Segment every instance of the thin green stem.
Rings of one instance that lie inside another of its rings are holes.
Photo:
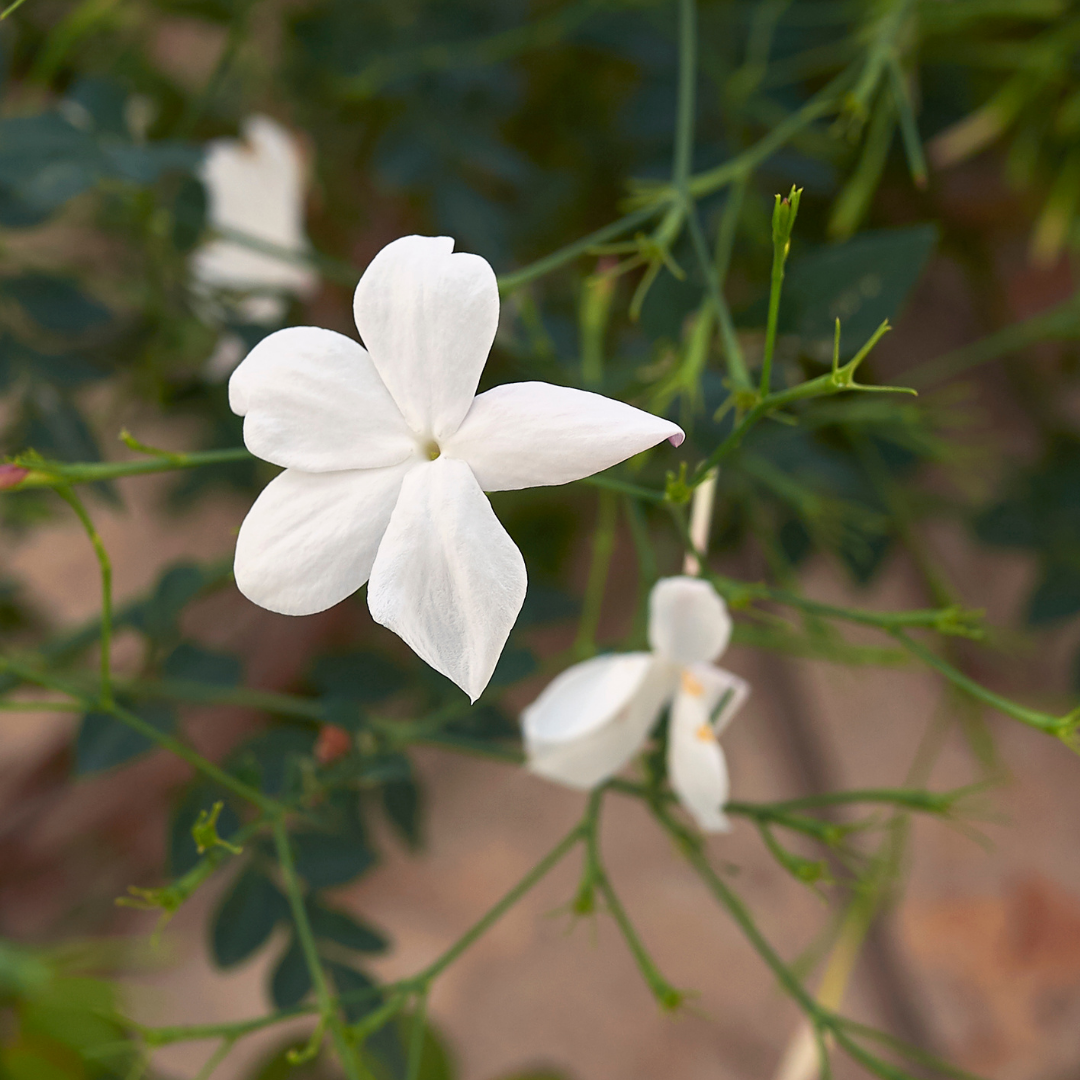
[[[672,183],[677,191],[686,194],[691,171],[694,143],[696,86],[697,76],[697,17],[696,0],[679,0],[678,12],[679,32],[678,76],[678,93],[673,160]]]
[[[417,975],[400,985],[414,989],[423,989],[428,985],[481,937],[550,872],[583,838],[582,824],[578,823],[507,893],[482,916],[464,935]]]
[[[879,339],[889,328],[886,320],[851,361],[835,370],[786,389],[770,393],[758,400],[729,434],[696,469],[690,483],[693,487],[703,481],[710,471],[738,449],[746,435],[761,419],[774,412],[801,401],[828,396],[850,390],[871,390],[881,392],[897,392],[901,388],[872,386],[863,386],[854,382],[855,371]]]
[[[216,1069],[224,1060],[232,1049],[236,1041],[234,1037],[225,1037],[206,1061],[196,1076],[194,1080],[209,1080]]]
[[[576,654],[581,657],[591,656],[596,650],[596,638],[611,561],[614,549],[618,512],[618,499],[615,492],[602,489],[599,494],[597,524],[594,532],[592,557],[575,647]]]
[[[72,508],[83,527],[93,547],[100,569],[102,597],[102,608],[100,638],[100,699],[103,708],[110,709],[113,703],[113,691],[111,673],[112,608],[112,567],[106,548],[83,503],[68,486],[56,487],[57,494]]]
[[[668,209],[664,203],[650,202],[603,227],[510,274],[501,276],[498,280],[500,293],[506,295],[528,283],[553,271],[583,255],[596,246],[607,242],[651,220]]]
[[[902,628],[894,627],[890,632],[905,648],[947,679],[950,683],[979,701],[1027,725],[1056,736],[1071,745],[1074,741],[1080,721],[1080,709],[1074,710],[1063,716],[1056,716],[1037,710],[1032,710],[1013,702],[978,684],[921,643],[911,637]]]
[[[332,1041],[348,1080],[364,1080],[364,1069],[349,1037],[326,978],[318,953],[315,940],[305,906],[303,893],[283,815],[274,816],[272,824],[276,852],[297,938],[301,946],[314,989],[320,1017],[328,1026]]]
[[[706,886],[733,918],[751,944],[773,973],[782,987],[816,1025],[832,1028],[835,1022],[831,1014],[821,1008],[763,935],[745,904],[718,875],[706,859],[699,842],[674,821],[662,806],[654,806],[654,813],[661,824],[673,838],[684,856]]]
[[[78,484],[102,482],[129,476],[150,474],[252,459],[252,454],[244,447],[170,454],[139,461],[87,463],[72,464],[43,460],[35,456],[23,455],[15,458],[15,463],[30,470],[29,475],[10,491],[38,487],[60,488]]]
[[[427,992],[421,992],[417,997],[413,1013],[410,1019],[410,1031],[406,1075],[405,1080],[419,1080],[422,1066],[426,1039],[426,1019],[428,996]]]
[[[722,283],[715,263],[708,250],[704,234],[699,221],[696,208],[689,200],[686,209],[686,221],[697,260],[706,279],[708,295],[715,310],[724,347],[725,359],[732,384],[736,391],[751,391],[751,384],[748,372],[729,307],[723,294]]]
[[[685,997],[665,979],[646,949],[617,895],[603,866],[599,845],[599,815],[604,787],[593,790],[584,822],[584,831],[588,863],[587,876],[591,886],[598,888],[609,912],[614,919],[644,979],[658,1002],[664,1009],[673,1010],[679,1007]]]

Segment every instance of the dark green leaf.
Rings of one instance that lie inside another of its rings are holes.
[[[195,246],[205,227],[207,210],[206,192],[201,182],[193,177],[186,177],[179,187],[172,206],[173,218],[172,238],[174,247],[180,252],[188,252]]]
[[[311,976],[300,943],[294,935],[275,968],[271,978],[271,999],[277,1009],[288,1009],[300,1004],[312,989]]]
[[[52,332],[67,334],[79,334],[105,325],[111,321],[111,314],[105,306],[85,294],[76,283],[69,279],[47,274],[28,273],[16,278],[5,279],[2,283],[3,292],[18,302],[30,317],[42,328]]]
[[[194,564],[182,563],[168,568],[159,579],[152,595],[143,603],[129,611],[125,621],[158,642],[174,637],[178,633],[177,620],[184,607],[199,594],[205,585],[206,579],[200,567]]]
[[[1043,567],[1040,579],[1028,601],[1027,620],[1030,625],[1041,625],[1080,613],[1080,566],[1051,563]]]
[[[167,679],[196,682],[219,687],[233,687],[240,683],[242,676],[242,666],[238,659],[228,654],[209,651],[189,642],[183,642],[162,662],[162,676]]]
[[[298,786],[300,779],[300,762],[312,757],[316,735],[313,730],[286,726],[273,728],[243,744],[230,758],[230,769],[272,797],[281,797]]]
[[[156,746],[150,738],[131,728],[111,714],[92,712],[83,717],[75,745],[76,774],[85,775],[123,764]],[[145,721],[160,731],[169,733],[175,726],[175,714],[169,706],[161,704],[141,704],[133,710]]]
[[[362,874],[374,864],[375,857],[359,830],[342,835],[312,832],[294,834],[293,841],[296,852],[297,870],[312,889],[316,890],[343,884]]]
[[[316,659],[308,679],[319,692],[330,697],[346,698],[363,703],[379,701],[402,689],[407,683],[406,675],[396,664],[375,653],[367,652],[353,652],[345,654],[324,656]]]
[[[332,976],[338,995],[351,995],[342,1007],[348,1023],[353,1023],[369,1013],[381,1003],[381,997],[373,980],[363,973],[342,964],[331,962],[325,964]]]
[[[289,911],[287,903],[277,888],[266,876],[249,866],[243,870],[222,902],[214,918],[211,933],[212,952],[216,963],[223,968],[232,966],[246,959],[264,944],[279,921],[288,917]]]
[[[923,225],[906,228],[864,232],[845,243],[800,255],[796,244],[786,275],[781,303],[780,330],[800,334],[805,352],[826,363],[832,355],[835,318],[841,319],[842,332],[841,355],[846,358],[856,353],[885,318],[895,321],[937,242],[937,229],[932,225]]]
[[[418,848],[421,844],[421,793],[413,777],[384,783],[381,790],[383,807],[388,818],[399,834],[411,848]]]
[[[533,652],[527,647],[506,646],[490,679],[489,686],[498,688],[510,685],[534,673],[537,669],[537,663]]]
[[[317,938],[324,938],[335,942],[347,948],[366,953],[381,953],[387,948],[388,942],[384,936],[369,926],[358,921],[348,913],[324,907],[313,902],[308,904],[308,913],[313,932]]]

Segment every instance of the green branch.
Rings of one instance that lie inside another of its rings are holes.
[[[277,815],[272,822],[275,847],[296,932],[314,988],[320,1020],[328,1026],[334,1046],[348,1080],[366,1080],[363,1067],[339,1013],[336,1001],[330,990],[319,956],[304,901],[304,897],[283,816]]]

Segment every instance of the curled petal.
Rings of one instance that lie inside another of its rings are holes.
[[[234,568],[237,586],[248,599],[269,610],[288,615],[312,614],[329,608],[360,588],[369,576],[381,540],[409,465],[399,465],[387,468],[327,473],[305,473],[289,469],[277,476],[258,497],[241,526],[237,541]]]
[[[715,660],[726,648],[731,635],[732,623],[724,601],[709,583],[698,578],[681,576],[658,580],[651,593],[648,635],[650,644],[655,651],[680,665]]]
[[[398,464],[418,453],[418,444],[374,368],[366,351],[354,340],[330,330],[311,327],[294,327],[277,331],[259,342],[233,372],[229,384],[230,405],[235,413],[244,416],[244,441],[250,452],[279,466],[310,472],[376,468]]]
[[[372,260],[357,286],[353,304],[356,325],[379,373],[409,425],[422,437],[440,440],[455,433],[469,409],[498,325],[499,299],[496,278],[489,264],[477,255],[452,253],[454,240],[448,237],[406,236],[387,245]]]
[[[526,569],[521,554],[499,522],[466,463],[445,457],[416,466],[407,474],[372,570],[367,600],[373,618],[399,635],[423,660],[456,683],[475,701],[487,684],[522,605],[527,587]]]
[[[528,766],[534,773],[578,789],[588,789],[606,780],[622,769],[643,744],[673,690],[674,670],[645,652],[596,657],[571,667],[558,676],[522,714]]]
[[[747,696],[749,689],[745,681],[729,672],[699,663],[684,670],[672,709],[668,737],[668,776],[675,793],[703,831],[726,831],[731,827],[722,809],[728,797],[729,781],[725,757],[716,736],[730,721]]]
[[[569,483],[605,469],[668,438],[679,445],[684,434],[676,424],[602,395],[540,382],[501,385],[476,397],[459,430],[445,442],[444,452],[467,461],[485,492]]]

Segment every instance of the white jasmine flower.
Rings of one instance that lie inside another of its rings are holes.
[[[727,648],[732,624],[724,602],[709,583],[690,577],[673,577],[657,581],[650,596],[649,642],[653,651],[596,657],[572,667],[558,676],[522,714],[529,769],[542,776],[579,789],[589,789],[618,773],[642,746],[666,705],[670,705],[667,764],[668,777],[678,798],[704,831],[726,831],[730,826],[722,810],[729,788],[726,760],[717,738],[750,694],[745,680],[712,664]]]
[[[221,139],[210,142],[200,172],[208,196],[208,222],[211,228],[224,232],[232,231],[299,256],[296,260],[222,237],[201,246],[192,256],[191,272],[202,293],[224,290],[250,293],[237,306],[237,312],[245,321],[272,325],[281,321],[290,295],[305,297],[313,293],[319,280],[313,270],[299,259],[310,247],[304,227],[304,161],[298,141],[282,126],[267,116],[253,115],[244,122],[241,139]]]
[[[666,439],[680,444],[684,433],[669,421],[593,393],[536,382],[507,384],[473,397],[498,325],[499,299],[495,275],[484,258],[454,253],[452,238],[408,236],[389,244],[372,261],[355,289],[354,316],[366,349],[350,338],[325,329],[298,327],[277,331],[258,343],[233,374],[228,388],[232,410],[244,417],[244,440],[251,453],[286,469],[262,492],[239,530],[235,561],[236,584],[250,600],[273,611],[296,615],[321,612],[368,582],[368,605],[373,618],[402,637],[427,663],[460,685],[474,701],[487,684],[526,595],[526,570],[520,553],[495,516],[483,492],[568,483],[608,467]]]

